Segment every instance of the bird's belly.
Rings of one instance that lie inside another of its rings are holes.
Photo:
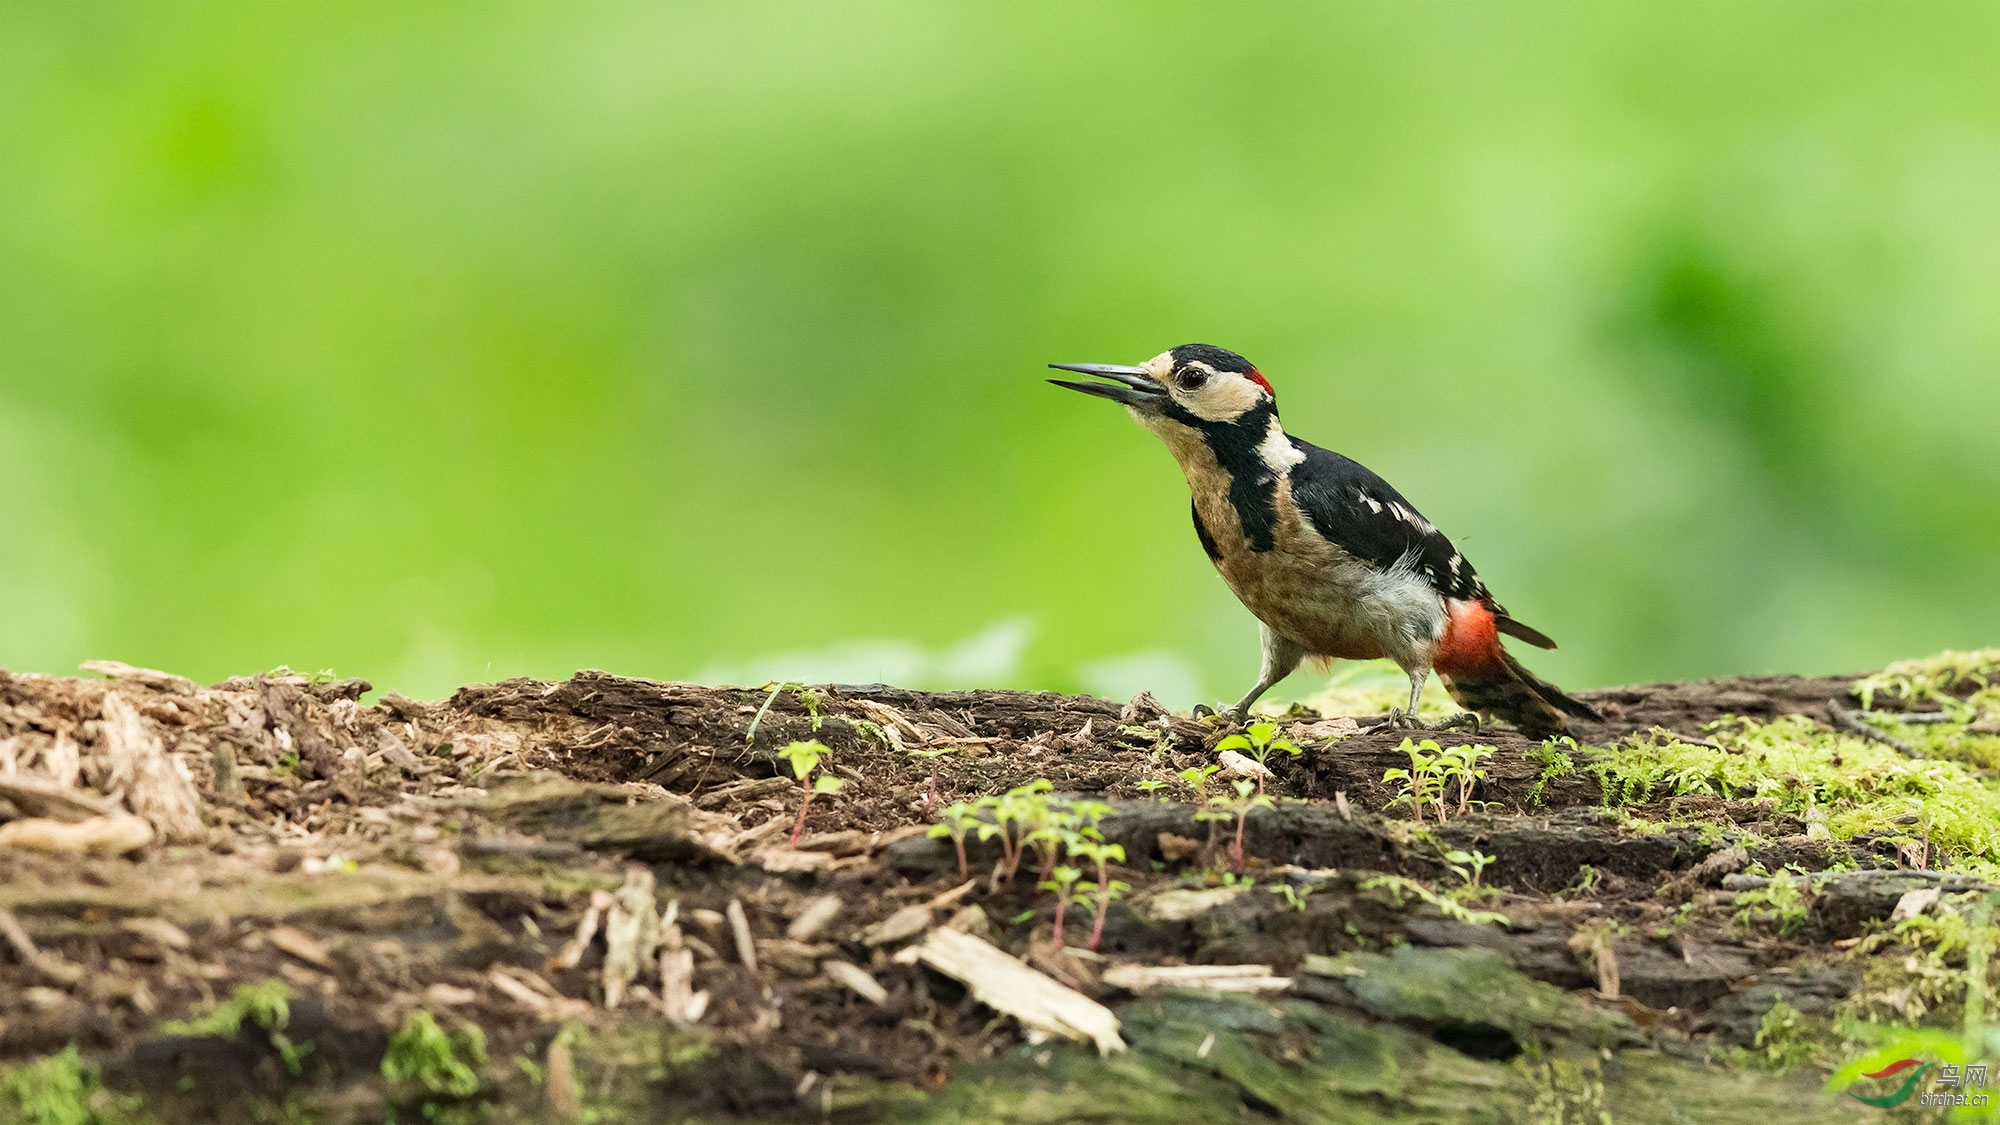
[[[1308,654],[1345,659],[1391,658],[1406,666],[1426,663],[1445,626],[1443,598],[1413,570],[1400,566],[1378,568],[1352,555],[1319,535],[1299,514],[1291,499],[1288,480],[1275,481],[1271,549],[1255,550],[1223,488],[1195,488],[1196,515],[1215,543],[1214,565],[1239,599],[1265,625],[1302,646]]]
[[[1417,575],[1379,569],[1331,547],[1287,550],[1284,543],[1266,552],[1227,552],[1216,565],[1235,594],[1261,622],[1304,647],[1309,654],[1346,659],[1392,658],[1404,664],[1435,644],[1444,624],[1442,601]]]

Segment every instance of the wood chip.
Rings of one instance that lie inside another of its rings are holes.
[[[661,1003],[663,1015],[670,1021],[683,1026],[698,1022],[707,1007],[709,995],[706,991],[696,992],[692,986],[695,953],[689,947],[666,949],[660,956]]]
[[[1291,979],[1275,976],[1271,967],[1264,965],[1219,965],[1157,966],[1121,964],[1103,972],[1099,979],[1104,983],[1136,993],[1162,989],[1180,989],[1225,992],[1282,991],[1291,988]]]
[[[787,927],[786,936],[794,941],[808,941],[819,933],[840,914],[843,907],[842,899],[835,895],[824,895],[809,901]]]
[[[1013,1017],[1031,1031],[1094,1043],[1103,1054],[1121,1051],[1126,1047],[1119,1034],[1119,1019],[1108,1008],[1028,967],[982,939],[953,930],[935,929],[913,950],[917,958],[934,969],[965,984],[974,998],[995,1010]]]
[[[138,935],[165,949],[185,951],[191,948],[191,940],[188,934],[179,927],[163,919],[143,916],[124,919],[119,922],[119,929]]]
[[[264,937],[267,942],[291,956],[321,969],[331,968],[331,951],[325,943],[292,926],[279,926],[265,932]]]
[[[612,896],[612,901],[605,913],[604,932],[607,948],[601,975],[604,992],[604,1006],[610,1010],[618,1007],[631,983],[637,979],[642,967],[651,968],[661,940],[660,920],[655,901],[655,877],[649,868],[634,863],[626,868],[624,884]]]
[[[140,715],[117,691],[108,691],[103,700],[103,756],[107,764],[106,791],[123,790],[126,805],[169,839],[189,839],[201,833],[200,799],[182,764],[168,755],[159,738]]]
[[[40,817],[31,817],[0,824],[0,848],[12,848],[57,854],[110,856],[122,855],[140,849],[153,842],[153,826],[139,817],[121,812],[80,822],[72,822]]]
[[[156,670],[135,667],[118,661],[92,660],[79,665],[82,670],[98,673],[110,679],[130,682],[174,694],[193,695],[198,689],[194,682],[184,677]]]
[[[756,849],[747,855],[748,860],[765,871],[776,874],[829,871],[837,863],[836,856],[828,852],[802,850],[780,845],[774,845]]]
[[[1136,905],[1138,912],[1147,919],[1156,922],[1182,922],[1198,917],[1233,901],[1244,889],[1239,886],[1222,886],[1202,889],[1186,888],[1172,888],[1142,898]]]
[[[1941,888],[1934,886],[1909,891],[1901,895],[1888,921],[1892,924],[1920,915],[1938,902],[1941,894]]]
[[[448,1007],[465,1005],[477,1000],[478,993],[471,989],[461,987],[442,982],[431,984],[425,992],[426,1002],[434,1006]]]
[[[872,975],[852,963],[840,960],[828,960],[821,963],[820,969],[829,978],[844,986],[872,1004],[880,1007],[888,1000],[888,992]]]
[[[1344,822],[1352,822],[1353,816],[1347,796],[1344,790],[1336,790],[1334,798],[1335,809]]]
[[[878,946],[904,940],[923,932],[929,926],[932,912],[928,904],[918,903],[903,907],[881,921],[865,928],[861,934],[862,941],[868,946]]]
[[[1240,777],[1271,779],[1274,775],[1267,767],[1235,750],[1225,750],[1217,758],[1227,774]]]
[[[550,961],[549,967],[558,970],[573,969],[578,965],[594,939],[604,914],[616,901],[609,891],[593,891],[588,907],[580,920],[575,934]]]
[[[573,1054],[568,1035],[559,1033],[552,1038],[546,1052],[544,1070],[545,1079],[544,1096],[549,1120],[567,1125],[583,1120],[583,1106],[574,1066]]]
[[[59,782],[18,774],[0,775],[0,797],[13,805],[23,816],[45,818],[74,823],[120,814],[123,810],[115,803],[100,796]]]
[[[739,959],[753,976],[759,972],[754,939],[749,926],[746,914],[740,900],[732,898],[724,911],[731,929]]]
[[[0,936],[13,950],[20,961],[45,976],[59,983],[72,986],[81,982],[87,974],[84,967],[67,961],[56,954],[39,951],[31,937],[10,911],[0,908]]]

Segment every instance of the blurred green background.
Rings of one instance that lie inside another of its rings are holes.
[[[1255,626],[1204,561],[1166,453],[1113,408],[1041,384],[1048,360],[1134,362],[1188,340],[1244,351],[1274,380],[1289,429],[1381,471],[1458,541],[1514,613],[1564,642],[1532,665],[1567,687],[1748,671],[1836,672],[2000,636],[2000,9],[1973,4],[1267,5],[5,4],[0,30],[0,665],[55,673],[106,657],[212,678],[289,662],[432,697],[468,680],[602,667],[629,674],[749,682],[801,677],[1235,697],[1254,674]]]

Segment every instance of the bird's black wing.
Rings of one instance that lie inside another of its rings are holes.
[[[1539,647],[1554,648],[1554,642],[1539,632],[1512,619],[1494,599],[1467,559],[1403,496],[1377,474],[1346,457],[1292,437],[1292,444],[1306,458],[1292,467],[1289,478],[1294,502],[1320,535],[1352,555],[1379,568],[1388,568],[1405,559],[1444,597],[1483,602],[1494,612],[1499,629]]]

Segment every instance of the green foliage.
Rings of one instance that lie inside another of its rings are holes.
[[[1494,861],[1495,857],[1478,851],[1450,850],[1444,857],[1449,869],[1456,874],[1470,887],[1478,887],[1484,869]]]
[[[1302,753],[1301,748],[1277,733],[1279,729],[1276,723],[1260,722],[1249,724],[1244,733],[1231,734],[1220,741],[1215,748],[1217,753],[1234,750],[1246,753],[1260,765],[1268,768],[1268,760],[1273,753],[1283,753],[1296,757]],[[1261,793],[1264,778],[1260,775],[1256,782]]]
[[[1472,910],[1449,896],[1437,893],[1415,879],[1389,874],[1371,876],[1359,884],[1359,890],[1381,889],[1388,892],[1394,905],[1399,909],[1404,905],[1405,895],[1414,897],[1430,905],[1454,920],[1474,924],[1494,924],[1504,927],[1511,926],[1510,920],[1504,915],[1497,912]]]
[[[817,740],[792,742],[775,753],[778,758],[788,763],[801,785],[804,795],[790,840],[795,845],[799,841],[813,796],[838,793],[845,785],[844,780],[825,774],[811,776],[831,751]]]
[[[1142,779],[1133,783],[1135,788],[1145,795],[1154,796],[1156,800],[1163,801],[1167,799],[1161,792],[1170,786],[1168,782],[1157,779]]]
[[[979,806],[960,801],[945,808],[940,815],[942,819],[928,830],[927,836],[931,838],[950,838],[953,842],[959,864],[961,880],[969,877],[968,863],[965,848],[965,842],[969,834],[977,830],[982,823]]]
[[[1411,759],[1410,769],[1391,768],[1384,771],[1382,782],[1401,781],[1401,786],[1387,807],[1405,804],[1409,806],[1414,821],[1423,822],[1426,805],[1434,808],[1440,825],[1446,820],[1442,798],[1445,784],[1440,749],[1436,742],[1428,739],[1418,742],[1406,738],[1398,748]]]
[[[1964,652],[1947,650],[1929,657],[1897,661],[1855,683],[1854,689],[1864,708],[1872,710],[1878,695],[1902,704],[1929,701],[1952,706],[1958,705],[1957,691],[1966,687],[1987,688],[2000,681],[2000,647]]]
[[[461,1100],[477,1095],[480,1085],[478,1069],[487,1062],[486,1040],[482,1029],[469,1023],[456,1032],[447,1033],[428,1010],[411,1010],[391,1039],[379,1069],[392,1084],[411,1084],[430,1095]]]
[[[139,1125],[152,1119],[143,1110],[143,1099],[135,1095],[120,1095],[103,1087],[97,1065],[81,1058],[74,1043],[57,1053],[0,1069],[0,1120],[12,1125]]]
[[[1782,1075],[1814,1061],[1822,1049],[1809,1032],[1804,1017],[1780,996],[1765,1013],[1754,1036],[1750,1059],[1761,1069]]]
[[[1560,737],[1535,746],[1524,752],[1524,758],[1540,765],[1542,769],[1536,781],[1526,793],[1526,800],[1531,805],[1539,804],[1549,782],[1572,773],[1575,767],[1572,756],[1558,747],[1565,744],[1572,752],[1578,747],[1572,738]]]
[[[313,1049],[313,1043],[294,1043],[285,1032],[289,1022],[289,988],[284,982],[274,979],[257,983],[240,985],[230,999],[215,1005],[202,1015],[190,1021],[163,1021],[157,1028],[163,1034],[196,1037],[235,1038],[246,1020],[264,1032],[289,1072],[295,1076],[303,1074],[302,1061]]]
[[[1805,881],[1779,873],[1764,887],[1738,893],[1732,918],[1735,925],[1744,929],[1775,926],[1782,937],[1789,937],[1804,925],[1809,917],[1809,901],[1798,885]]]
[[[1302,884],[1295,886],[1289,882],[1282,882],[1266,888],[1269,892],[1281,895],[1289,906],[1298,912],[1303,913],[1307,910],[1307,901],[1318,887],[1311,884]]]
[[[1886,746],[1851,735],[1821,732],[1810,717],[1790,716],[1766,723],[1730,718],[1707,732],[1714,746],[1689,743],[1662,729],[1637,735],[1613,747],[1575,751],[1600,784],[1606,805],[1650,803],[1680,796],[1705,795],[1727,800],[1769,799],[1778,813],[1821,819],[1833,839],[1848,839],[1862,833],[1900,835],[1937,849],[1944,862],[2000,864],[2000,781],[1965,763],[1942,756],[1915,761]],[[1948,723],[1926,732],[1940,752],[1980,760],[2000,741],[1965,734]]]
[[[1178,777],[1191,788],[1197,801],[1206,802],[1208,798],[1207,793],[1207,785],[1210,778],[1221,769],[1218,765],[1210,765],[1190,767],[1179,772]]]

